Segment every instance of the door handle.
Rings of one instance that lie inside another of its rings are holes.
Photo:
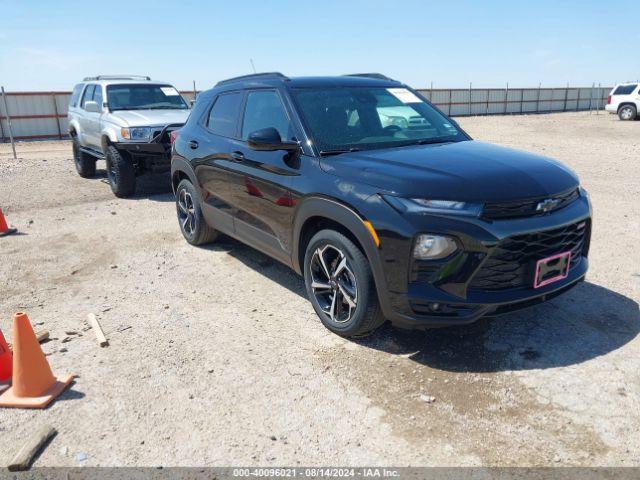
[[[189,147],[192,149],[197,149],[199,145],[197,141],[193,140],[192,140],[188,142]]]
[[[245,158],[243,153],[238,151],[235,151],[231,153],[231,156],[234,160],[239,161],[243,161],[244,159]]]

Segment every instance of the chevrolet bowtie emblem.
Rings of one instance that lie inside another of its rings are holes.
[[[536,209],[536,211],[542,212],[546,213],[551,211],[556,208],[559,203],[559,200],[555,199],[545,199],[537,204]]]

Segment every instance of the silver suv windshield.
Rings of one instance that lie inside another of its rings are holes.
[[[122,110],[143,110],[166,109],[188,109],[188,106],[177,90],[172,85],[122,84],[120,85],[111,85],[107,86],[107,102],[111,111]]]
[[[291,89],[293,96],[316,144],[322,153],[332,153],[419,144],[453,142],[468,139],[451,121],[409,90],[403,87],[390,88],[370,87],[307,87]]]

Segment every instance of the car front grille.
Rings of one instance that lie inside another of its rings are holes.
[[[501,241],[493,250],[472,279],[469,286],[469,290],[491,291],[521,288],[528,288],[533,286],[535,266],[537,261],[559,253],[571,251],[570,269],[575,268],[581,260],[582,255],[586,253],[590,225],[588,221],[583,221],[562,228],[514,236]]]
[[[493,220],[527,217],[546,214],[564,207],[576,200],[579,196],[579,189],[574,189],[570,191],[562,193],[557,195],[509,202],[490,202],[485,204],[482,215],[482,219]],[[555,205],[545,211],[537,208],[544,201],[555,201]]]

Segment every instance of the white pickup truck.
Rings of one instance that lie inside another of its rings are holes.
[[[97,159],[105,159],[108,179],[113,193],[119,197],[129,197],[135,193],[136,177],[143,174],[168,172],[170,168],[170,140],[171,132],[183,126],[190,113],[189,105],[173,86],[164,82],[152,81],[149,77],[127,76],[98,76],[86,78],[74,88],[68,109],[69,133],[73,143],[73,154],[76,168],[80,176],[87,178],[95,175]]]

